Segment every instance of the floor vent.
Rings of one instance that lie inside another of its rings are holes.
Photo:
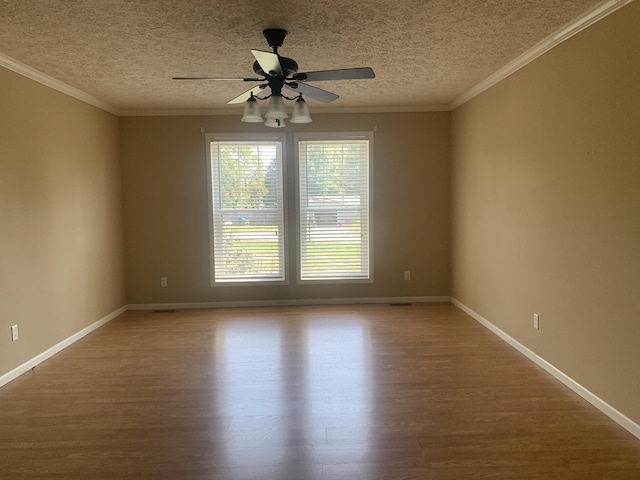
[[[410,306],[413,304],[409,303],[390,303],[389,305],[393,307],[400,306]]]
[[[153,313],[175,313],[175,310],[171,309],[160,309],[158,310],[154,310]]]

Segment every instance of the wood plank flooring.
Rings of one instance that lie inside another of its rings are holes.
[[[0,389],[0,479],[162,479],[259,480],[554,479],[640,480],[640,441],[449,303],[407,306],[342,306],[176,311],[172,313],[128,312]]]

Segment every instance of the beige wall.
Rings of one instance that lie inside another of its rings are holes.
[[[640,28],[640,2],[635,2],[564,43],[488,91],[454,111],[452,118],[452,295],[636,422],[640,424]],[[540,331],[532,329],[532,313],[541,314]]]
[[[116,117],[7,70],[0,68],[0,333],[0,376],[6,373],[124,305],[122,236],[121,175],[119,161],[118,121]],[[11,342],[10,327],[19,324],[20,339]]]
[[[0,68],[0,227],[0,376],[127,303],[195,302],[452,295],[640,424],[640,115],[640,60],[640,2],[633,3],[559,46],[453,113],[315,115],[313,124],[296,126],[294,131],[369,131],[378,128],[374,153],[374,284],[299,286],[293,281],[289,286],[241,287],[210,287],[208,222],[205,144],[199,129],[215,133],[264,131],[262,126],[240,124],[238,116],[118,118]],[[10,342],[9,326],[19,324],[21,340]],[[292,149],[288,149],[289,188],[293,187]],[[532,313],[541,314],[541,330],[532,329]],[[169,277],[169,288],[160,288],[159,277]],[[412,281],[403,281],[403,270],[412,270]]]
[[[121,119],[122,154],[124,169],[124,190],[127,281],[127,298],[129,303],[204,302],[295,299],[449,295],[449,177],[450,113],[374,114],[315,115],[313,124],[297,126],[295,131],[372,131],[377,125],[378,133],[374,141],[374,284],[298,286],[292,276],[288,286],[230,287],[210,287],[208,214],[205,141],[199,130],[216,133],[239,132],[265,132],[265,127],[240,123],[239,115],[211,117],[138,117]],[[290,192],[294,184],[292,151],[289,147],[287,159]],[[412,281],[403,281],[403,270],[412,271]],[[168,277],[168,288],[160,288],[160,276]]]

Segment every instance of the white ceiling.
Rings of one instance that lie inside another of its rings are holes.
[[[12,59],[102,101],[121,114],[144,111],[238,109],[242,106],[226,106],[226,102],[254,85],[241,82],[174,82],[172,76],[253,76],[251,49],[270,51],[261,31],[266,28],[285,28],[289,33],[279,53],[298,61],[299,72],[369,66],[375,70],[376,79],[312,83],[342,96],[329,106],[336,108],[438,108],[450,105],[476,85],[577,18],[615,1],[585,0],[323,0],[307,1],[183,0],[0,0],[0,50],[6,59]],[[327,107],[311,100],[313,110]]]

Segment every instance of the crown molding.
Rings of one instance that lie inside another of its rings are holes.
[[[115,115],[120,115],[119,110],[107,103],[80,90],[56,79],[39,71],[4,54],[0,53],[0,66],[12,71],[37,82],[76,99]]]
[[[557,30],[548,37],[500,69],[490,76],[458,97],[448,106],[449,111],[457,108],[495,85],[564,41],[630,3],[635,0],[605,0],[571,22]]]
[[[4,54],[0,53],[0,66],[12,71],[69,96],[113,114],[121,117],[152,116],[233,116],[241,115],[241,110],[224,108],[214,109],[148,109],[120,110],[105,102],[63,82],[58,80],[35,69]],[[448,111],[452,109],[447,105],[423,105],[420,106],[357,107],[325,107],[314,111],[313,115],[337,113],[351,113],[355,114],[431,112]]]
[[[347,113],[352,114],[393,113],[433,112],[450,111],[451,109],[449,105],[425,105],[420,106],[362,107],[324,107],[312,110],[312,115],[317,115],[337,113],[343,114]],[[242,110],[233,109],[159,109],[155,110],[121,110],[118,114],[123,117],[168,116],[242,116]]]
[[[314,111],[314,115],[328,113],[400,113],[452,111],[490,88],[533,61],[559,44],[618,10],[635,0],[605,0],[573,21],[557,30],[545,39],[455,99],[448,105],[401,106],[379,107],[327,107]],[[239,111],[228,109],[185,109],[121,110],[103,101],[37,70],[10,57],[0,53],[0,66],[8,69],[69,96],[118,116],[126,117],[141,116],[204,116],[239,115]]]

